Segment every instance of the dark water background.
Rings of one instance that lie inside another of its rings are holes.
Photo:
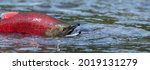
[[[54,38],[48,38],[37,36],[32,36],[27,34],[9,33],[0,33],[0,52],[54,52],[120,52],[135,53],[150,52],[150,0],[0,0],[0,13],[8,11],[32,11],[45,13],[49,15],[53,16],[61,20],[68,22],[78,22],[82,25],[75,30],[80,30],[83,32],[78,36],[74,37]]]

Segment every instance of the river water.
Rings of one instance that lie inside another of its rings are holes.
[[[150,52],[150,1],[148,0],[1,0],[0,3],[0,13],[8,11],[21,11],[25,12],[32,11],[44,13],[55,17],[61,20],[72,23],[72,24],[76,23],[80,23],[81,25],[74,30],[76,31],[81,30],[81,34],[77,36],[73,37],[54,38],[50,38],[38,36],[34,36],[26,34],[12,33],[0,33],[0,52],[5,53],[12,52],[10,53],[23,52],[56,52],[60,53],[73,52],[77,53],[81,52],[85,52],[110,53],[110,52],[117,53],[123,53],[121,52],[130,53],[137,53]]]

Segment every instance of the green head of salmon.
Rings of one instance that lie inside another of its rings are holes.
[[[63,37],[63,36],[71,34],[74,30],[74,29],[80,25],[80,24],[71,25],[62,23],[63,22],[60,22],[52,26],[49,26],[47,30],[46,29],[45,34],[46,36],[55,37]]]

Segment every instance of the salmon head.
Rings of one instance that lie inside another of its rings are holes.
[[[71,34],[73,32],[75,28],[79,26],[81,24],[75,24],[73,25],[67,24],[64,22],[56,22],[58,23],[52,26],[49,26],[47,30],[46,29],[45,34],[46,36],[55,37],[61,37]]]

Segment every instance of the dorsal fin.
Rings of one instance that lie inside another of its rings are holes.
[[[10,18],[14,16],[20,12],[5,12],[0,15],[1,19],[5,19]]]

